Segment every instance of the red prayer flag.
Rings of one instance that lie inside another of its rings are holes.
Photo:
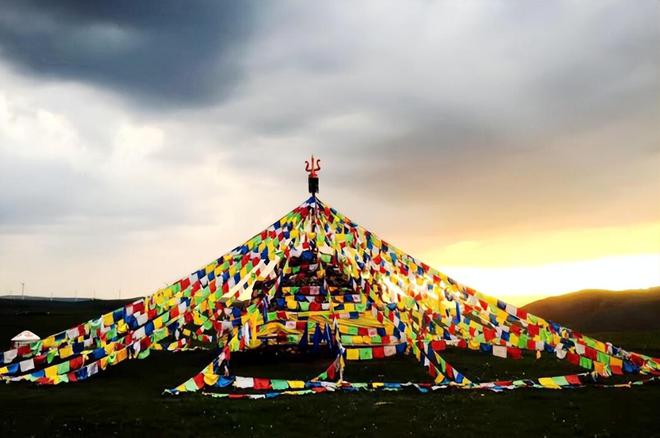
[[[205,386],[204,377],[205,376],[201,373],[199,374],[197,374],[193,379],[197,388],[200,389]]]
[[[267,390],[272,388],[270,379],[260,378],[254,378],[254,389],[261,390]]]
[[[579,365],[580,360],[580,356],[578,354],[571,352],[567,352],[566,357],[566,358],[568,361],[570,363],[574,365]]]
[[[537,325],[532,325],[530,324],[527,329],[529,336],[533,337],[538,335],[539,333],[539,326]]]
[[[446,342],[443,340],[440,340],[436,341],[432,341],[431,344],[432,349],[437,352],[440,351],[442,351],[446,349]]]
[[[507,357],[509,358],[516,359],[520,359],[522,355],[521,350],[515,347],[507,347]]]
[[[69,365],[71,370],[74,370],[79,368],[84,364],[84,360],[82,356],[76,356],[69,361]]]
[[[580,385],[581,383],[578,376],[576,375],[566,375],[568,376],[564,376],[568,383],[572,385]]]

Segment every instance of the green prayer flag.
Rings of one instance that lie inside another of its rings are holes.
[[[68,361],[66,361],[58,365],[57,366],[57,373],[60,374],[64,374],[69,372],[70,370],[70,362]]]
[[[592,360],[588,358],[584,357],[580,357],[579,365],[584,368],[587,369],[591,370],[592,368]]]
[[[285,390],[289,388],[289,386],[286,380],[277,379],[273,379],[272,381],[271,379],[271,385],[273,390]]]
[[[192,378],[190,379],[184,383],[184,387],[185,387],[187,391],[191,391],[193,392],[198,390],[198,389],[194,380]]]
[[[552,377],[553,382],[561,386],[566,386],[570,384],[564,376],[555,376],[557,377]]]
[[[607,354],[599,351],[597,354],[597,361],[602,363],[606,365],[609,365],[610,363],[610,356]]]
[[[370,348],[360,348],[359,350],[359,354],[360,360],[368,360],[373,358],[372,353],[372,349]]]

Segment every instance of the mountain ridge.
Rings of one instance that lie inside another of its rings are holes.
[[[618,331],[660,330],[660,286],[643,289],[634,289],[618,291],[599,289],[586,289],[536,300],[521,307],[522,309],[575,330],[587,332]],[[25,307],[32,311],[42,307],[46,308],[64,306],[71,304],[83,305],[87,303],[93,306],[122,305],[137,298],[116,299],[106,300],[102,299],[61,297],[57,298],[24,296],[0,296],[0,301],[14,310]]]
[[[579,331],[619,331],[642,330],[656,330],[660,328],[660,286],[643,289],[636,289],[617,291],[598,289],[587,289],[537,300],[522,307],[524,310]]]

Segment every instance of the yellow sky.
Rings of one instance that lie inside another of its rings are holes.
[[[463,241],[421,254],[421,258],[463,283],[513,304],[521,305],[541,297],[589,288],[599,288],[617,290],[633,288],[643,288],[660,285],[660,222],[627,226],[584,229],[567,229],[535,234],[516,234],[502,235],[479,241]]]

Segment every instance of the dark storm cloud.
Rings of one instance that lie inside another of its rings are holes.
[[[176,122],[176,129],[163,128],[169,142],[153,156],[164,165],[191,166],[217,161],[247,175],[255,172],[282,183],[299,170],[300,161],[313,151],[328,165],[323,184],[351,191],[358,186],[362,194],[416,208],[430,199],[435,203],[460,207],[452,216],[457,224],[479,221],[475,228],[511,223],[510,212],[531,205],[545,218],[571,208],[592,208],[567,194],[595,190],[592,200],[615,192],[622,182],[611,175],[629,175],[629,184],[641,184],[650,173],[641,163],[657,157],[658,75],[659,9],[657,1],[639,2],[634,9],[624,2],[560,3],[525,5],[486,2],[467,6],[457,2],[365,3],[349,8],[349,3],[281,3],[257,13],[251,8],[195,2],[59,2],[47,3],[13,1],[0,17],[0,43],[13,61],[45,73],[90,81],[152,98],[167,99],[175,106],[212,103],[235,86],[231,75],[241,73],[241,89],[227,102],[186,112],[149,114],[156,124]],[[502,219],[491,216],[499,210]]]
[[[250,36],[255,11],[250,2],[152,0],[74,1],[4,0],[0,14],[0,53],[23,70],[36,75],[90,82],[134,96],[178,106],[199,105],[219,100],[231,93],[241,78],[240,58],[242,45]]]

